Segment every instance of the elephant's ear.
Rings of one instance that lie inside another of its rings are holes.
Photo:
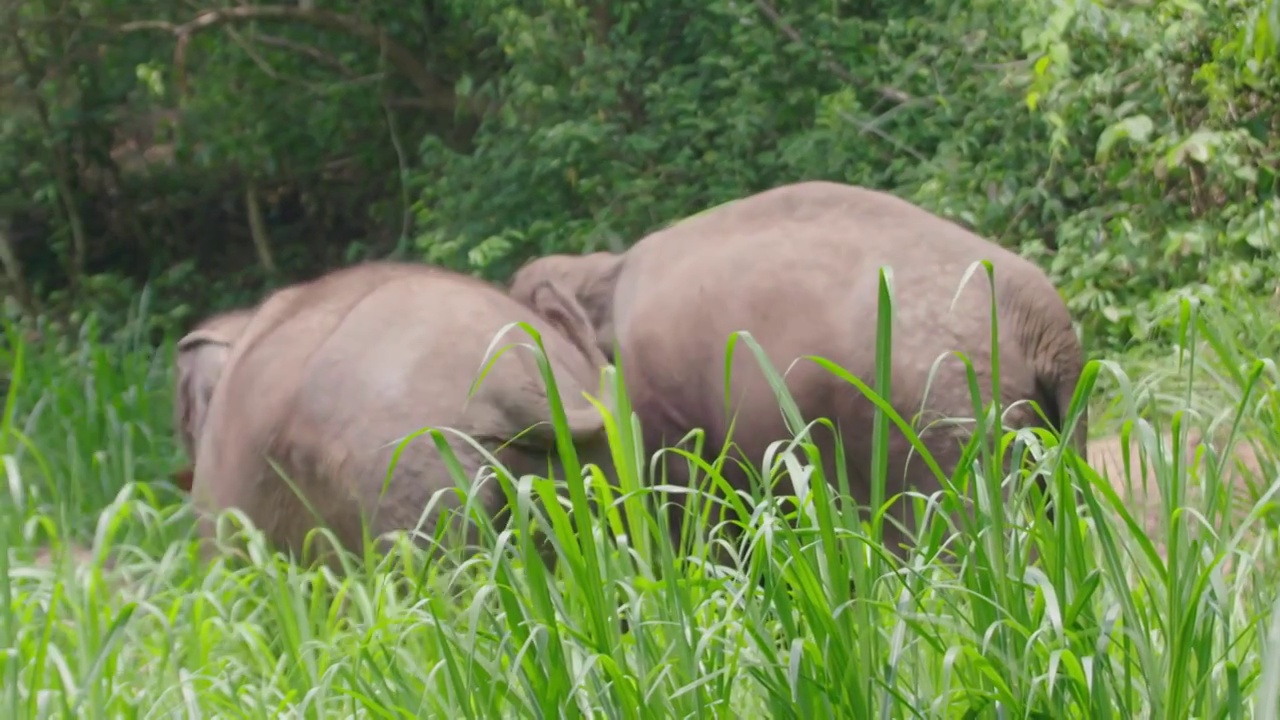
[[[608,362],[597,346],[595,332],[580,304],[553,281],[543,279],[532,289],[529,305],[539,317],[568,340],[586,358],[593,369],[602,368]],[[555,438],[546,391],[539,378],[539,370],[531,353],[522,350],[516,353],[528,374],[527,392],[500,394],[496,402],[503,407],[508,418],[524,432],[513,441],[517,444],[541,449],[555,446]],[[564,404],[569,432],[574,441],[586,441],[600,436],[604,431],[604,420],[593,405],[581,401]]]
[[[551,324],[578,348],[594,367],[601,367],[609,363],[599,348],[595,330],[584,308],[571,294],[567,293],[556,283],[550,280],[542,280],[534,287],[531,294],[530,303],[532,309]]]
[[[176,383],[174,399],[174,425],[189,456],[194,459],[196,441],[210,398],[212,387],[216,380],[208,375],[220,372],[229,348],[229,343],[219,335],[197,330],[183,337],[177,344],[176,367]]]
[[[212,343],[226,345],[230,342],[225,333],[208,328],[198,328],[188,333],[178,340],[175,348],[180,355],[185,352],[196,348],[203,344]]]

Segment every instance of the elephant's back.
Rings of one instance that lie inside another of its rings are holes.
[[[451,423],[454,410],[461,408],[467,397],[468,381],[480,368],[489,340],[505,322],[519,320],[519,308],[500,313],[489,293],[459,282],[441,282],[441,277],[420,276],[395,279],[367,295],[322,342],[301,372],[308,391],[305,396],[317,414],[334,418],[361,416],[380,410],[413,407],[414,418],[422,423]]]
[[[785,316],[787,325],[824,315],[852,333],[873,329],[881,266],[891,267],[895,306],[901,320],[913,328],[940,328],[939,340],[962,341],[970,334],[967,327],[960,337],[947,337],[956,317],[946,312],[954,300],[960,312],[989,316],[990,292],[985,270],[974,264],[987,259],[993,264],[1001,306],[1040,302],[1052,285],[1036,264],[947,220],[891,194],[850,185],[817,181],[782,186],[706,211],[643,238],[628,250],[615,299],[620,323],[625,326],[631,316],[679,316],[694,321],[679,308],[706,308],[701,323],[769,326],[784,323],[768,319]],[[1052,304],[1057,292],[1047,293]]]
[[[916,406],[936,358],[950,351],[963,352],[979,369],[990,363],[990,286],[979,261],[991,260],[997,274],[1002,353],[1016,359],[1021,352],[1016,326],[1026,322],[1029,309],[1061,302],[1042,271],[1029,261],[953,223],[887,193],[834,183],[814,182],[784,186],[707,211],[644,238],[628,251],[615,299],[619,338],[635,366],[664,367],[682,358],[695,367],[683,373],[701,373],[697,383],[721,393],[724,349],[730,332],[748,330],[782,372],[800,355],[821,355],[869,381],[874,368],[880,267],[891,266],[895,316],[893,345],[896,402]],[[965,387],[960,360],[949,360],[933,383]],[[1031,378],[1013,363],[1007,365],[1006,381],[1026,386]],[[823,385],[839,382],[801,370],[796,382]],[[948,406],[968,402],[957,395],[941,403]],[[815,393],[813,403],[835,395]],[[735,354],[750,354],[741,344]],[[747,356],[739,364],[756,362]]]
[[[778,269],[806,268],[812,276],[848,277],[848,273],[874,274],[881,265],[893,265],[895,276],[936,279],[940,274],[961,276],[974,261],[989,260],[998,268],[1008,267],[1010,272],[1040,272],[1033,262],[954,223],[894,195],[861,187],[823,181],[811,181],[777,187],[690,217],[640,239],[627,253],[627,264],[672,275],[713,274],[742,276],[779,274]]]
[[[501,434],[525,429],[507,426],[507,418],[489,402],[494,393],[510,392],[537,381],[516,354],[529,352],[516,347],[503,354],[488,372],[479,391],[469,396],[472,383],[482,372],[487,354],[513,343],[533,342],[521,328],[513,327],[495,343],[493,338],[508,325],[522,320],[539,330],[564,396],[587,388],[583,379],[594,376],[581,354],[534,312],[483,281],[424,267],[422,271],[389,276],[354,303],[297,368],[298,386],[280,427],[298,446],[340,445],[351,449],[354,463],[378,465],[391,451],[387,444],[430,425],[448,427],[467,433]],[[417,463],[415,451],[404,460]]]

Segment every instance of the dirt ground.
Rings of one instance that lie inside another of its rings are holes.
[[[1110,480],[1118,495],[1126,501],[1127,507],[1164,555],[1164,544],[1161,540],[1162,499],[1155,477],[1156,458],[1142,455],[1137,432],[1132,432],[1129,439],[1129,469],[1126,477],[1121,438],[1117,435],[1097,438],[1089,440],[1088,455],[1089,464],[1100,474]],[[1250,483],[1256,490],[1270,484],[1254,447],[1245,437],[1238,437],[1232,448],[1232,455],[1220,471],[1222,477],[1231,483],[1232,514],[1237,522],[1242,521],[1256,501]],[[1203,508],[1204,494],[1201,485],[1210,471],[1209,448],[1198,430],[1191,429],[1181,450],[1188,480],[1185,507]],[[1166,463],[1171,462],[1172,438],[1167,432],[1160,440],[1159,449]],[[1225,438],[1210,445],[1219,455],[1225,446]],[[1184,521],[1194,523],[1200,520],[1184,515]]]

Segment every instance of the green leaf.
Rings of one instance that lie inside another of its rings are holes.
[[[1154,122],[1145,113],[1128,117],[1106,128],[1099,137],[1095,156],[1098,161],[1104,161],[1109,157],[1111,150],[1119,140],[1127,138],[1132,142],[1141,145],[1146,145],[1154,128]]]

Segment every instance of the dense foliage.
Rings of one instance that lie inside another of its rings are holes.
[[[1049,267],[1098,350],[1150,336],[1152,319],[1179,293],[1231,285],[1269,294],[1278,272],[1276,191],[1279,1],[1173,0],[1110,4],[1058,0],[817,3],[798,0],[542,0],[304,1],[296,5],[170,5],[152,0],[17,0],[9,5],[0,52],[0,247],[9,293],[25,307],[120,313],[143,281],[155,284],[161,325],[248,300],[264,286],[368,256],[415,256],[501,278],[533,253],[622,246],[682,216],[779,183],[823,177],[888,189],[1031,255]]]

